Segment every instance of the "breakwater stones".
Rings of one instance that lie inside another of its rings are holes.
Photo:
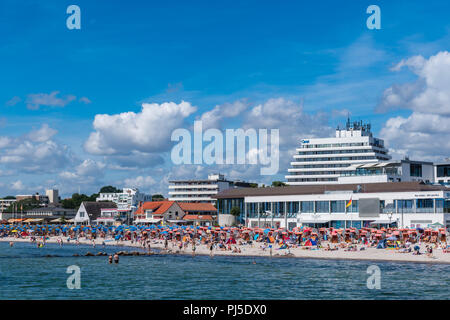
[[[120,251],[115,253],[116,254],[120,256],[147,256],[155,254],[156,253],[151,252],[147,252],[131,251]],[[74,257],[87,256],[85,257],[102,256],[107,256],[109,255],[105,252],[99,252],[95,254],[90,252],[85,253],[84,255],[76,254],[71,255]]]

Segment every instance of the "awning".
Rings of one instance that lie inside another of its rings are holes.
[[[8,222],[11,223],[17,222],[21,222],[25,220],[25,218],[23,219],[9,219]]]
[[[36,218],[30,218],[25,220],[22,222],[29,223],[38,222],[42,222],[43,220],[44,219]]]
[[[395,221],[390,220],[392,221],[388,220],[377,220],[369,223],[372,225],[381,224],[390,224],[397,221],[393,220]]]

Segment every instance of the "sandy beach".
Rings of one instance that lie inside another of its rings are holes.
[[[425,244],[420,245],[422,255],[413,255],[413,253],[401,253],[393,249],[378,249],[365,247],[365,250],[359,252],[359,248],[363,246],[358,244],[358,251],[345,251],[341,249],[334,251],[327,251],[323,249],[315,250],[305,249],[305,247],[291,248],[289,250],[283,249],[279,249],[276,244],[272,250],[272,257],[299,258],[332,259],[359,260],[402,262],[431,263],[450,264],[450,253],[445,253],[440,249],[433,249],[433,257],[430,257],[425,254]],[[216,248],[213,251],[213,256],[232,256],[271,257],[271,253],[269,248],[261,249],[262,243],[254,243],[254,245],[232,245],[241,249],[241,253],[234,252],[227,250],[220,250]],[[181,250],[174,244],[173,246],[170,240],[168,244],[168,250],[164,250],[164,240],[152,239],[150,248],[159,250],[159,254],[185,254],[192,255],[193,252],[190,244]],[[128,240],[118,241],[107,238],[105,244],[109,246],[122,246],[132,248],[143,248],[140,244]],[[92,253],[102,252],[102,247],[103,239],[97,239],[95,249],[92,245],[92,240],[84,239],[79,239],[80,244],[92,246]],[[208,245],[196,245],[195,255],[210,255],[210,251]],[[30,239],[9,237],[0,238],[1,242],[26,242],[30,243]],[[46,243],[58,243],[58,237],[51,237]],[[64,238],[64,245],[76,245],[74,240],[68,243]],[[322,245],[327,246],[326,240]]]

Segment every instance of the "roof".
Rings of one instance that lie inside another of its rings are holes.
[[[136,210],[135,214],[138,215],[143,215],[145,212],[145,210],[153,210],[152,214],[157,215],[161,215],[165,213],[175,202],[176,201],[151,201],[149,202],[145,202]]]
[[[86,201],[81,204],[85,206],[84,207],[88,216],[91,220],[94,220],[101,216],[101,209],[109,208],[112,209],[117,208],[117,206],[114,202],[106,201],[97,202],[95,201]]]
[[[202,212],[200,211],[209,212],[217,212],[217,209],[210,203],[193,203],[185,202],[182,202],[178,203],[182,210],[186,212],[186,213],[193,212]]]
[[[212,221],[213,219],[214,218],[210,215],[185,215],[183,218],[183,220],[203,220]]]
[[[231,189],[227,189],[211,197],[216,199],[231,198],[242,198],[248,196],[267,196],[290,195],[324,194],[328,191],[353,191],[357,189],[358,185],[362,187],[360,193],[371,193],[394,192],[409,192],[432,191],[439,191],[443,190],[448,191],[448,189],[443,186],[429,185],[413,181],[415,182],[396,182],[378,183],[356,184],[340,184],[318,185],[283,186],[279,187],[253,188]]]

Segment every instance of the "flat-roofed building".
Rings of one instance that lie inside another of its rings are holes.
[[[225,190],[214,197],[218,200],[218,207],[219,225],[229,215],[233,207],[238,207],[241,213],[240,222],[251,227],[285,227],[291,229],[297,226],[309,225],[338,228],[353,227],[359,228],[377,225],[415,228],[420,227],[426,227],[431,224],[438,223],[450,228],[450,190],[443,186],[431,185],[418,182],[389,182],[387,183],[343,184],[313,185],[309,186],[294,186]],[[221,214],[226,216],[221,220]]]
[[[225,179],[224,175],[220,174],[210,174],[206,180],[173,180],[169,181],[169,190],[168,192],[170,201],[185,202],[215,203],[215,199],[211,197],[224,190],[232,188],[247,188],[252,186],[251,183],[240,181],[233,181]]]

